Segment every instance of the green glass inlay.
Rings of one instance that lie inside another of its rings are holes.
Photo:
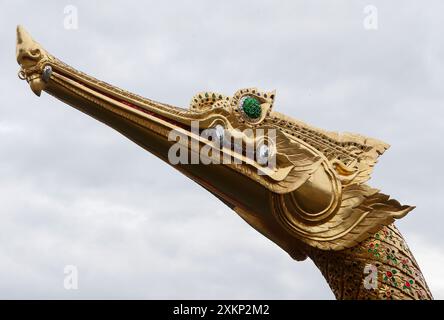
[[[258,100],[252,97],[248,97],[243,101],[242,108],[244,112],[249,118],[256,119],[260,117],[261,115],[262,109],[261,111],[261,106]]]

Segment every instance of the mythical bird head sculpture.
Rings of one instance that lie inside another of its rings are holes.
[[[295,258],[304,259],[303,243],[321,249],[338,250],[354,246],[382,227],[405,215],[413,207],[403,206],[366,184],[378,157],[388,148],[387,144],[377,140],[354,134],[339,134],[318,129],[274,111],[275,91],[267,92],[254,88],[240,89],[231,97],[213,92],[202,92],[194,96],[188,109],[178,108],[139,97],[101,82],[75,70],[60,62],[35,42],[20,25],[17,30],[17,60],[21,66],[20,76],[26,79],[37,96],[44,90],[112,126],[129,138],[167,162],[169,153],[189,151],[175,167],[213,193],[255,228],[281,246]],[[171,139],[171,132],[175,132],[179,141]],[[197,130],[192,130],[193,124],[198,124]],[[175,144],[183,150],[173,149]],[[198,160],[192,161],[197,154]]]
[[[193,97],[189,108],[179,108],[147,99],[112,86],[78,71],[55,58],[34,41],[20,25],[17,29],[17,60],[21,67],[19,77],[26,80],[37,95],[44,91],[115,129],[143,148],[165,161],[212,193],[236,212],[254,228],[277,244],[297,260],[304,260],[311,248],[331,252],[353,247],[396,219],[405,216],[413,207],[403,205],[367,185],[377,158],[389,147],[386,143],[356,134],[328,132],[311,126],[277,112],[278,106],[274,105],[276,93],[252,88],[241,89],[229,96],[214,92],[201,92]],[[172,156],[177,156],[172,162]]]

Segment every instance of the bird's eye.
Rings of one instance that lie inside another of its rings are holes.
[[[239,107],[247,117],[254,120],[260,118],[262,113],[261,105],[258,99],[254,97],[250,96],[243,96],[239,101]]]

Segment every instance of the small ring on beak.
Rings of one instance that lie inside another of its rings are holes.
[[[18,75],[19,79],[24,80],[26,79],[26,77],[25,73],[21,68],[18,73]]]

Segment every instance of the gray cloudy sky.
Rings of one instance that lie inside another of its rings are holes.
[[[45,94],[38,99],[17,75],[18,67],[15,61],[15,26],[20,23],[51,53],[74,67],[113,84],[159,101],[185,107],[196,92],[209,89],[230,95],[240,88],[254,86],[268,90],[277,89],[276,110],[325,129],[356,132],[381,139],[391,144],[391,148],[380,160],[370,184],[406,204],[416,205],[417,209],[397,223],[415,255],[436,298],[444,298],[444,256],[442,239],[444,179],[442,169],[443,141],[444,26],[442,1],[234,1],[45,1],[1,1],[0,8],[0,230],[0,298],[181,298],[332,299],[333,295],[312,262],[295,262],[284,252],[251,228],[213,196],[116,132]],[[79,290],[64,290],[64,265],[76,265],[79,272]],[[378,30],[366,30],[363,25],[365,5],[374,5],[378,10]],[[64,29],[64,6],[72,4],[78,9],[78,30]]]

